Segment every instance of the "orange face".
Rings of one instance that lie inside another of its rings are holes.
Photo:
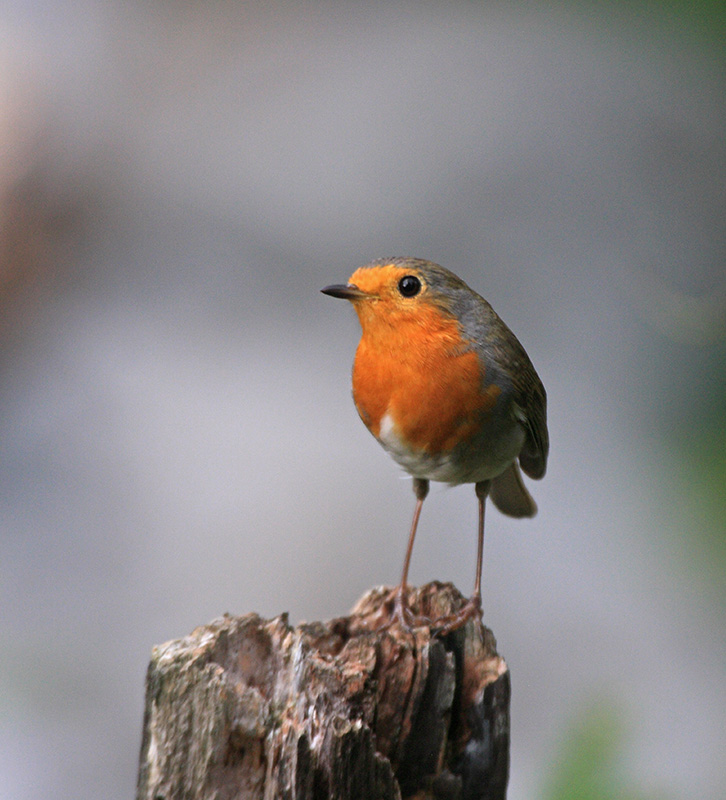
[[[493,406],[499,393],[497,386],[483,386],[484,368],[471,344],[463,339],[459,323],[428,284],[424,272],[398,265],[384,265],[358,269],[349,280],[361,292],[351,297],[362,327],[362,336],[357,350],[353,373],[353,394],[360,416],[375,436],[380,437],[382,419],[387,416],[397,435],[413,449],[432,454],[444,452],[452,448],[461,440],[473,436],[479,427],[482,413]],[[403,283],[404,279],[415,278],[419,284]],[[409,297],[404,289],[415,290]]]

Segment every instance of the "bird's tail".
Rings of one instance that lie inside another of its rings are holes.
[[[514,517],[533,517],[537,512],[537,505],[525,486],[518,463],[514,461],[503,473],[492,480],[489,494],[495,506],[504,514]]]

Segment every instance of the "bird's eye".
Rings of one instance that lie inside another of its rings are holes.
[[[415,276],[411,275],[407,275],[400,279],[398,284],[398,288],[401,294],[405,297],[412,297],[419,293],[421,286],[421,281]]]

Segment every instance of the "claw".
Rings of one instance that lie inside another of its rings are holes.
[[[475,618],[481,619],[483,612],[481,598],[480,594],[474,594],[462,607],[458,612],[438,619],[433,621],[434,635],[439,636],[445,636],[462,627],[470,619]]]
[[[391,592],[384,602],[387,607],[393,606],[389,612],[389,619],[378,628],[380,630],[385,630],[396,624],[407,634],[412,634],[414,629],[418,627],[430,627],[433,623],[428,617],[414,613],[409,606],[405,590],[399,586]]]
[[[413,613],[403,593],[397,593],[394,614],[402,629],[408,633],[412,633],[415,627],[430,626],[432,620],[422,615],[417,615]]]

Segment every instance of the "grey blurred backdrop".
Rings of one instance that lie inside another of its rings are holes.
[[[53,3],[9,1],[0,10],[0,373],[0,788],[2,798],[129,798],[134,794],[146,665],[153,645],[182,635],[224,612],[290,613],[292,621],[343,615],[366,588],[398,579],[413,500],[410,485],[359,422],[350,398],[350,370],[359,329],[352,309],[317,292],[377,256],[415,255],[443,263],[486,297],[522,339],[549,392],[552,451],[547,478],[532,487],[541,511],[533,522],[489,514],[484,577],[485,616],[513,673],[511,800],[579,798],[722,798],[726,789],[725,482],[726,476],[726,155],[724,21],[717,3],[631,4],[616,13],[607,5],[452,2],[260,3],[91,0]],[[411,581],[452,580],[467,593],[473,581],[476,505],[472,487],[436,488],[426,502]]]

